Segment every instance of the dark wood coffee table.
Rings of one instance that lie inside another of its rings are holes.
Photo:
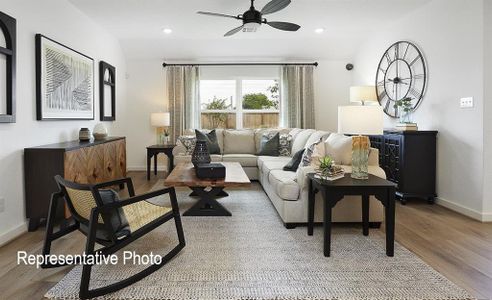
[[[165,185],[174,187],[183,186],[187,186],[194,192],[189,196],[199,196],[198,202],[185,212],[184,211],[183,216],[231,216],[232,214],[216,200],[218,197],[229,196],[223,189],[227,187],[249,186],[251,182],[239,163],[235,162],[219,162],[226,167],[226,178],[217,180],[203,179],[196,177],[196,173],[193,164],[189,163],[181,163],[177,164],[169,176],[165,179]]]
[[[330,256],[331,238],[331,228],[332,208],[347,195],[360,195],[362,198],[362,212],[363,234],[367,236],[369,233],[369,196],[373,195],[385,206],[386,255],[389,256],[394,256],[395,206],[395,194],[396,184],[392,182],[370,174],[368,180],[361,180],[350,178],[351,174],[345,174],[344,178],[333,181],[328,181],[315,177],[314,172],[307,175],[309,179],[308,216],[308,235],[313,235],[315,194],[320,191],[324,202],[324,218],[323,222],[324,230],[324,256]]]

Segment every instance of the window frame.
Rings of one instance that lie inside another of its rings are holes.
[[[203,113],[223,113],[227,114],[234,113],[236,117],[236,129],[245,129],[243,126],[243,115],[249,113],[279,113],[279,122],[278,126],[280,126],[280,115],[282,108],[282,93],[281,82],[280,77],[250,76],[225,76],[223,77],[216,77],[204,79],[199,80],[234,80],[236,84],[235,85],[236,109],[218,110],[205,110],[201,108],[203,103],[200,98],[200,115]],[[280,87],[278,92],[279,96],[279,109],[268,109],[262,110],[254,109],[256,110],[243,109],[243,88],[242,90],[244,80],[274,80],[278,81]]]

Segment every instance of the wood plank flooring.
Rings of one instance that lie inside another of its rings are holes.
[[[411,201],[405,206],[397,204],[396,208],[396,238],[398,242],[416,254],[435,269],[479,299],[492,299],[492,223],[481,223],[437,205],[429,205],[422,201]],[[0,248],[0,299],[43,299],[43,295],[65,275],[72,267],[67,267],[51,269],[36,269],[30,266],[17,265],[16,259],[17,251],[22,250],[32,253],[40,253],[45,232],[41,229],[33,233],[27,233],[6,245]],[[82,234],[76,232],[55,242],[53,246],[55,253],[74,254],[82,252],[85,239]],[[148,190],[154,185],[158,178],[163,178],[166,174],[160,172],[157,177],[152,176],[150,182],[145,179],[145,172],[130,172],[129,176],[133,177],[136,193],[142,193]]]

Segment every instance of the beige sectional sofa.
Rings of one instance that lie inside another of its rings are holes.
[[[315,170],[313,166],[300,167],[296,172],[284,171],[283,168],[292,158],[287,156],[256,156],[259,151],[261,138],[266,131],[279,131],[283,133],[288,133],[292,136],[291,145],[291,155],[321,139],[326,140],[331,136],[329,132],[310,129],[257,129],[229,130],[217,129],[216,134],[221,151],[220,155],[211,155],[212,161],[218,162],[225,161],[239,162],[251,180],[258,180],[276,209],[285,226],[291,228],[307,222],[308,184],[306,174]],[[332,218],[332,222],[361,222],[361,204],[360,197],[348,196],[334,207]],[[346,172],[351,172],[350,160],[351,151],[346,142],[342,145],[338,142],[344,138],[335,135],[325,143],[331,142],[327,146],[331,156],[336,158],[336,162],[342,165]],[[383,205],[371,196],[370,203],[370,222],[377,224],[383,220]],[[369,160],[369,173],[384,178],[386,173],[378,165],[378,150],[371,148]],[[175,164],[191,161],[191,156],[186,154],[186,147],[178,141],[176,146],[173,150]],[[315,222],[322,222],[322,202],[318,193],[316,197]],[[194,131],[188,130],[184,135],[194,135]]]

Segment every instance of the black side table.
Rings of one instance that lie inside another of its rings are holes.
[[[171,172],[174,166],[174,157],[172,151],[175,146],[174,144],[159,144],[157,145],[148,146],[147,149],[147,180],[150,180],[150,175],[151,161],[152,157],[154,160],[154,175],[157,175],[157,157],[159,153],[164,153],[168,158],[168,169],[169,173]]]
[[[362,213],[363,233],[366,237],[369,233],[369,196],[374,195],[385,207],[386,254],[386,256],[394,256],[395,206],[395,196],[396,184],[389,181],[370,174],[368,180],[362,180],[352,179],[350,174],[345,174],[345,177],[334,181],[328,181],[315,177],[314,172],[307,175],[309,179],[308,222],[308,235],[313,235],[314,218],[315,196],[316,192],[321,192],[324,203],[324,216],[323,220],[324,232],[324,256],[330,257],[332,208],[345,196],[350,195],[358,195],[362,196]]]

